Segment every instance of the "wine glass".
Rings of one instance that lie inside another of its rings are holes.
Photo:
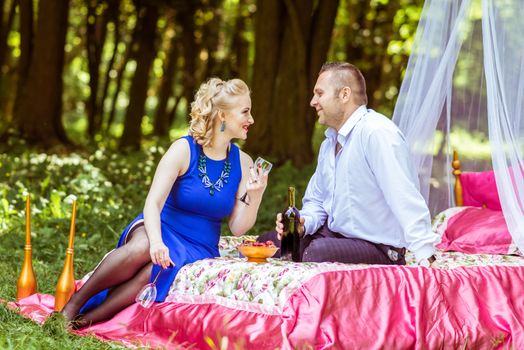
[[[272,163],[271,163],[263,158],[262,157],[258,157],[255,161],[254,165],[255,169],[259,168],[262,170],[262,174],[265,175],[269,174],[272,168]],[[239,200],[248,205],[249,205],[246,201],[247,197],[247,191]]]
[[[268,175],[272,168],[272,163],[271,163],[263,158],[262,157],[258,157],[255,162],[255,167],[260,167],[262,170],[263,175]]]
[[[151,306],[154,302],[156,298],[157,294],[156,282],[160,274],[160,273],[164,270],[160,269],[153,281],[153,282],[145,285],[136,296],[135,301],[143,307],[146,308],[150,308]]]

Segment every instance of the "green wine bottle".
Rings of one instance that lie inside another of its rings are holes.
[[[288,187],[288,207],[283,211],[282,216],[284,227],[281,244],[281,259],[296,262],[300,261],[299,247],[300,245],[300,236],[298,230],[300,223],[300,214],[298,210],[295,206],[295,187]]]

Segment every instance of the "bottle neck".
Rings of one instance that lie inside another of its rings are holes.
[[[288,190],[288,203],[289,207],[295,207],[295,189],[293,187],[289,187]]]

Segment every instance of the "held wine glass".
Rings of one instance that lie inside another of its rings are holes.
[[[156,282],[160,274],[163,270],[164,269],[162,269],[158,271],[158,272],[152,283],[146,284],[140,291],[137,295],[135,299],[135,301],[143,307],[146,308],[150,308],[151,306],[154,302],[156,298],[157,294]]]
[[[255,167],[259,167],[262,169],[263,175],[268,175],[272,168],[272,163],[271,163],[263,158],[262,157],[258,157],[255,161]]]
[[[262,157],[258,157],[255,162],[254,165],[256,170],[259,166],[261,170],[263,175],[268,175],[272,168],[272,163],[271,163],[263,158]],[[247,191],[239,200],[248,205],[249,205],[246,201],[247,197]]]

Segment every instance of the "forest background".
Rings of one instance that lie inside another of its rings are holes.
[[[211,76],[245,79],[252,91],[254,123],[243,149],[254,157],[262,156],[275,164],[256,225],[249,233],[257,234],[273,227],[275,213],[284,208],[287,185],[295,185],[300,198],[314,169],[316,152],[323,137],[323,131],[309,102],[319,69],[325,61],[348,61],[359,67],[366,78],[369,107],[391,116],[410,52],[424,0],[45,0],[0,0],[0,271],[0,298],[13,301],[23,256],[25,215],[23,192],[31,193],[33,260],[39,292],[52,294],[63,264],[71,214],[70,195],[77,195],[78,203],[75,249],[75,277],[79,278],[92,269],[104,253],[113,247],[122,229],[142,208],[156,165],[170,143],[187,132],[189,104],[199,84]],[[0,308],[0,348],[11,349],[70,348],[115,348],[119,345],[71,336],[56,322],[40,327],[10,311],[3,304]],[[230,234],[224,224],[222,234]]]

